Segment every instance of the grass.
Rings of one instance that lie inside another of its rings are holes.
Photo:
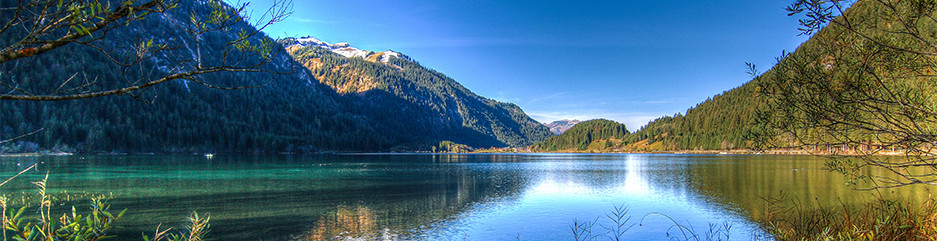
[[[676,240],[701,241],[726,241],[730,240],[730,233],[732,226],[730,223],[726,222],[719,224],[710,223],[706,232],[698,232],[688,221],[686,225],[680,224],[679,222],[665,214],[661,213],[651,213],[646,215],[642,220],[651,216],[661,216],[666,218],[673,223],[668,229],[666,233],[666,236]]]
[[[623,240],[629,240],[626,233],[636,225],[642,225],[645,219],[654,216],[658,216],[663,217],[671,221],[672,225],[668,228],[665,234],[667,238],[675,240],[702,241],[714,241],[729,240],[730,232],[732,225],[725,221],[722,225],[712,224],[709,225],[709,229],[704,232],[698,232],[689,222],[685,225],[681,224],[674,219],[663,213],[651,213],[644,216],[638,224],[632,223],[628,207],[623,205],[614,207],[614,210],[604,216],[612,223],[608,226],[598,224],[606,231],[603,233],[596,233],[593,231],[601,216],[592,221],[582,222],[578,220],[574,220],[570,228],[573,235],[573,240],[579,241],[608,240],[618,241]]]
[[[596,240],[603,236],[615,241],[625,240],[625,233],[637,224],[631,223],[631,217],[629,214],[630,209],[623,205],[614,207],[614,210],[605,216],[611,224],[607,226],[599,224],[606,232],[597,234],[593,232],[594,227],[599,221],[600,217],[588,222],[580,222],[578,219],[574,221],[572,226],[570,226],[575,241]]]
[[[47,192],[48,173],[44,179],[32,183],[38,188],[34,196],[18,198],[11,198],[5,194],[0,195],[0,224],[2,228],[2,240],[35,241],[95,241],[113,238],[109,233],[116,223],[124,214],[126,210],[115,213],[111,212],[111,208],[106,201],[108,196],[84,194],[76,195],[64,193],[64,198],[55,198],[56,195]],[[161,230],[158,225],[152,239],[145,235],[141,239],[145,241],[202,241],[207,234],[210,226],[208,216],[203,217],[194,211],[187,219],[187,225],[182,232],[173,232],[171,228]],[[53,206],[60,206],[65,202],[83,198],[91,198],[87,213],[79,212],[75,206],[71,207],[70,212],[61,214],[53,214]],[[27,171],[35,167],[35,164],[1,183],[0,187]]]
[[[200,217],[197,212],[193,212],[186,220],[188,224],[185,228],[185,232],[177,233],[172,233],[172,227],[161,231],[159,225],[157,228],[152,239],[145,235],[143,237],[143,241],[203,241],[209,230],[210,225],[209,223],[210,217]]]
[[[41,240],[45,241],[62,240],[74,240],[95,241],[110,238],[107,234],[108,230],[113,227],[115,221],[124,215],[123,211],[115,215],[109,211],[110,207],[104,200],[97,198],[92,199],[90,207],[91,211],[87,214],[79,214],[74,206],[71,209],[71,213],[66,213],[59,216],[52,213],[53,202],[50,195],[46,191],[48,175],[44,179],[34,183],[38,190],[38,198],[36,203],[38,218],[29,217],[25,211],[33,205],[23,205],[17,209],[11,207],[6,197],[0,197],[0,207],[3,211],[2,221],[4,241],[9,239],[26,241]]]
[[[919,204],[909,201],[900,202],[879,198],[870,203],[858,205],[849,205],[842,203],[837,206],[814,208],[806,208],[798,203],[785,202],[783,196],[779,198],[766,199],[767,203],[764,218],[756,221],[771,235],[779,240],[933,240],[937,240],[937,204],[932,197]]]
[[[770,237],[752,237],[752,239],[765,239],[799,241],[808,241],[847,240],[854,241],[877,240],[937,240],[937,200],[931,198],[919,203],[908,201],[901,202],[879,198],[870,203],[855,205],[842,204],[816,208],[808,207],[781,197],[766,199],[767,204],[761,219],[755,221]],[[594,230],[600,218],[585,222],[574,220],[570,230],[573,235],[573,240],[625,240],[627,231],[633,226],[626,207],[618,206],[606,216],[614,225],[604,228],[606,232],[597,234]],[[730,232],[732,225],[726,222],[719,224],[710,224],[708,228],[701,231],[696,230],[689,222],[682,224],[676,220],[662,213],[651,213],[644,216],[639,224],[652,217],[662,217],[668,219],[672,224],[665,233],[667,239],[701,241],[730,240]]]

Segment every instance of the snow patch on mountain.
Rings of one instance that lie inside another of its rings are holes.
[[[303,37],[305,38],[300,38],[296,39],[296,42],[300,45],[304,46],[315,45],[327,45],[329,44],[325,42],[313,37]]]
[[[400,54],[396,52],[388,50],[383,52],[382,51],[383,55],[381,57],[380,61],[386,63],[388,63],[391,57],[395,57],[400,58]]]
[[[301,37],[303,38],[298,38],[286,47],[291,47],[295,46],[302,47],[315,46],[326,49],[348,58],[360,58],[367,59],[371,56],[378,54],[379,61],[385,63],[389,63],[392,57],[403,58],[401,54],[397,52],[389,50],[377,53],[372,51],[358,49],[353,47],[347,42],[343,42],[332,44],[318,39],[314,37]]]

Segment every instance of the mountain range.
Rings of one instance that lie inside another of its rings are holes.
[[[20,152],[42,150],[74,152],[280,152],[428,150],[439,143],[445,141],[477,147],[522,147],[552,136],[547,127],[531,119],[518,106],[478,96],[449,77],[425,67],[398,52],[372,52],[350,48],[348,44],[329,44],[310,38],[281,40],[269,63],[263,67],[273,73],[225,72],[198,76],[200,82],[259,87],[237,90],[212,89],[185,79],[155,86],[136,98],[117,96],[55,102],[1,101],[0,138],[9,138],[41,129],[40,133],[1,147],[0,152]],[[78,72],[103,87],[120,86],[130,76],[160,75],[170,71],[165,64],[183,62],[197,55],[189,45],[196,39],[173,27],[213,11],[207,1],[183,0],[165,15],[152,15],[111,31],[95,44],[95,48],[118,49],[134,46],[140,39],[152,39],[175,49],[145,64],[145,70],[129,70],[109,61],[101,52],[86,46],[74,44],[28,58],[0,63],[0,72],[17,74],[10,77],[32,89],[56,88],[55,84]],[[207,61],[224,59],[225,45],[243,31],[255,29],[243,23],[228,31],[199,36],[198,57]],[[0,45],[16,40],[16,32],[0,35]],[[252,42],[277,41],[261,34],[248,39]],[[8,6],[14,0],[0,0]],[[26,71],[40,68],[47,71]]]
[[[653,151],[750,149],[756,146],[748,137],[764,131],[757,121],[769,102],[758,93],[757,79],[708,99],[680,114],[658,118],[631,134],[621,123],[604,120],[585,121],[565,120],[544,125],[532,119],[516,105],[479,96],[444,74],[424,66],[402,53],[390,50],[378,52],[355,48],[347,43],[328,43],[313,37],[274,39],[261,34],[250,38],[252,42],[274,41],[278,44],[266,69],[273,73],[218,73],[199,76],[198,81],[260,87],[237,90],[211,89],[184,79],[150,88],[142,98],[112,96],[81,100],[53,102],[0,101],[0,139],[14,137],[40,129],[40,133],[0,147],[0,153],[46,150],[73,152],[256,152],[381,151],[428,151],[441,146],[467,146],[473,148],[506,147],[529,147],[541,151],[582,150],[597,148],[602,150]],[[28,89],[55,89],[57,83],[77,73],[105,87],[118,86],[130,76],[158,75],[167,73],[167,64],[191,60],[196,54],[188,45],[196,40],[172,26],[211,11],[206,1],[182,0],[178,7],[164,15],[148,17],[112,31],[97,43],[96,48],[119,49],[134,45],[140,39],[150,39],[175,48],[168,54],[158,57],[143,70],[128,70],[108,61],[98,50],[81,45],[70,45],[25,59],[0,63],[0,73],[12,73],[4,77]],[[201,36],[199,58],[214,60],[223,58],[224,44],[235,38],[238,30],[255,30],[249,24],[240,24],[232,31]],[[813,39],[829,37],[831,33],[820,31],[791,54],[797,56],[818,43]],[[15,31],[0,34],[0,46],[4,46],[17,38]],[[7,7],[14,0],[0,0]]]

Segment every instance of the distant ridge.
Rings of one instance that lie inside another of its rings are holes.
[[[559,152],[568,151],[578,152],[581,151],[589,151],[606,152],[621,151],[620,147],[622,146],[623,142],[630,134],[625,125],[614,121],[603,119],[596,119],[579,123],[560,135],[548,138],[547,140],[535,144],[531,146],[531,151]]]
[[[554,121],[545,125],[550,129],[550,131],[555,134],[559,135],[565,132],[577,124],[581,123],[581,121],[579,120],[573,120],[566,119],[562,120]]]

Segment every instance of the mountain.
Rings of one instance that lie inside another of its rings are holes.
[[[536,151],[547,151],[551,152],[556,151],[613,151],[624,143],[624,141],[630,134],[625,125],[614,121],[602,119],[596,119],[579,123],[574,126],[562,134],[558,136],[551,137],[544,141],[535,144],[531,146],[531,150]]]
[[[582,121],[576,120],[572,120],[564,119],[566,120],[562,120],[554,121],[550,123],[546,124],[546,125],[550,130],[553,134],[560,135],[571,128],[577,124],[578,124]]]
[[[403,56],[393,57],[388,52],[388,62],[370,62],[350,50],[352,59],[326,49],[305,48],[298,53],[316,53],[324,63],[342,70],[334,73],[316,72],[301,67],[312,62],[298,63],[280,45],[269,58],[272,62],[262,67],[272,73],[223,72],[203,75],[191,80],[182,79],[154,86],[137,97],[111,96],[80,100],[52,102],[0,101],[0,139],[17,136],[43,128],[40,133],[0,147],[0,152],[34,151],[38,149],[74,152],[275,152],[426,150],[444,140],[480,147],[499,146],[519,146],[545,139],[551,135],[546,127],[532,120],[518,106],[477,96],[443,74],[422,67]],[[213,11],[211,4],[224,4],[219,1],[184,0],[164,15],[152,14],[144,19],[110,31],[92,47],[73,44],[28,58],[0,63],[0,73],[17,73],[3,76],[23,87],[54,92],[62,80],[77,73],[103,87],[120,86],[138,76],[161,76],[173,70],[167,63],[186,63],[196,56],[209,62],[222,60],[228,50],[223,47],[241,32],[249,32],[255,28],[247,24],[239,24],[229,31],[204,34],[197,41],[176,27],[192,18],[204,18]],[[112,62],[97,49],[127,49],[130,53],[141,39],[153,39],[156,43],[171,46],[172,50],[137,68],[125,68]],[[367,83],[378,84],[373,88],[352,84],[346,89],[334,84],[346,80],[358,80],[361,76],[379,77]],[[236,90],[218,90],[195,83],[201,82],[258,87]],[[0,44],[7,44],[17,38],[16,31],[0,34]],[[253,42],[276,41],[260,33],[247,40]],[[1,6],[16,6],[14,0],[0,0]],[[197,42],[197,51],[190,47]]]
[[[749,149],[754,147],[752,142],[748,140],[748,135],[760,132],[760,126],[755,122],[758,118],[758,111],[767,109],[766,101],[756,93],[757,84],[752,81],[739,87],[726,91],[707,100],[687,110],[685,115],[677,114],[656,119],[633,133],[628,139],[630,149],[642,151],[704,150]]]
[[[23,140],[38,148],[74,152],[263,152],[336,150],[378,150],[389,145],[389,141],[375,132],[361,116],[346,112],[344,100],[329,87],[318,83],[308,71],[291,71],[295,63],[281,48],[264,68],[274,72],[285,72],[290,74],[224,72],[202,75],[192,80],[178,80],[153,87],[138,99],[125,96],[111,96],[81,100],[48,102],[0,101],[0,110],[6,114],[0,117],[0,139],[15,136],[42,128],[40,133]],[[172,69],[165,64],[189,61],[196,55],[190,44],[196,41],[175,25],[214,11],[210,1],[195,1],[185,0],[164,15],[152,14],[143,19],[115,29],[94,44],[100,49],[119,49],[134,45],[143,38],[175,48],[149,62],[142,64],[140,70],[124,68],[108,60],[107,56],[94,48],[73,44],[39,55],[15,61],[4,62],[0,67],[3,73],[16,73],[17,82],[35,85],[23,87],[38,89],[59,87],[48,83],[58,83],[75,73],[96,81],[102,87],[121,86],[128,78],[162,76]],[[208,33],[200,37],[199,56],[207,62],[216,62],[223,58],[226,43],[236,38],[238,32],[253,30],[248,24],[239,24],[229,31]],[[238,86],[263,86],[239,90],[217,90],[198,84],[194,80]],[[17,34],[7,31],[0,39],[4,44],[15,39]],[[273,41],[261,34],[248,39],[252,42]],[[14,0],[1,0],[8,6]],[[27,71],[31,69],[43,69],[47,71]]]
[[[931,121],[914,118],[929,118],[931,111],[918,115],[913,106],[932,106],[933,101],[919,96],[931,97],[933,82],[916,78],[932,76],[929,59],[914,55],[930,56],[933,33],[922,37],[907,32],[932,31],[936,24],[931,17],[926,21],[917,21],[918,16],[934,16],[935,10],[931,5],[914,2],[885,2],[860,0],[853,3],[840,17],[818,31],[792,53],[784,55],[777,65],[757,78],[736,88],[715,96],[687,110],[685,114],[659,118],[634,133],[629,139],[630,147],[639,150],[715,150],[755,148],[757,144],[751,139],[764,138],[780,146],[794,146],[807,143],[826,145],[833,143],[844,143],[860,148],[864,144],[886,142],[891,139],[906,140],[915,138],[897,138],[889,135],[906,132],[889,129],[865,129],[878,125],[905,129],[906,123],[914,123],[908,132],[912,135],[927,133],[922,126]],[[801,136],[794,137],[789,133],[771,136],[774,129],[767,129],[761,120],[798,132]],[[804,94],[792,103],[784,103],[769,96]]]
[[[375,52],[356,49],[346,43],[330,44],[312,37],[279,39],[293,57],[322,83],[333,88],[352,104],[353,114],[369,116],[369,123],[395,143],[405,146],[434,146],[442,141],[449,141],[474,147],[514,147],[527,146],[552,136],[547,127],[529,117],[517,105],[497,101],[477,95],[446,75],[425,67],[403,54],[392,51]]]

